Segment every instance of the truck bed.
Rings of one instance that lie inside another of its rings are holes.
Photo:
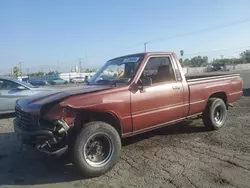
[[[201,73],[189,74],[185,74],[186,80],[189,81],[198,80],[196,81],[201,80],[203,80],[207,78],[207,79],[212,78],[210,79],[221,77],[239,76],[240,75],[235,73],[229,72],[214,72],[212,73]]]
[[[185,75],[186,77],[189,89],[189,100],[190,104],[189,109],[189,114],[187,115],[194,115],[204,111],[205,107],[206,107],[207,101],[210,97],[212,95],[215,93],[219,94],[222,98],[225,97],[227,101],[227,103],[231,103],[236,101],[239,100],[242,94],[242,80],[239,76],[239,74],[231,73],[223,73],[219,72],[217,73],[205,73],[189,75]]]

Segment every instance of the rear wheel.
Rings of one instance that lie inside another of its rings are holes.
[[[203,121],[204,125],[210,129],[215,130],[216,130],[220,128],[224,125],[227,118],[227,110],[225,102],[222,99],[218,98],[210,98],[208,101],[205,111],[203,113]]]
[[[92,177],[99,176],[109,171],[117,162],[120,156],[121,148],[121,140],[119,135],[115,128],[108,124],[104,122],[95,121],[97,122],[92,122],[85,124],[80,133],[77,137],[75,144],[74,143],[73,160],[75,165],[85,177]]]

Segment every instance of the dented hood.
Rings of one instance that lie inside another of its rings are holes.
[[[105,90],[112,88],[112,86],[102,85],[103,86],[97,85],[99,86],[95,85],[88,86],[90,85],[84,85],[86,86],[75,87],[71,87],[63,89],[57,89],[52,91],[44,92],[30,96],[26,98],[19,99],[17,102],[17,106],[23,110],[23,111],[30,112],[39,112],[42,105],[57,101],[59,101],[71,96],[76,95]]]

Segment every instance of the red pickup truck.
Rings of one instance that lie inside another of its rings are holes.
[[[216,130],[220,128],[226,123],[228,107],[241,98],[243,82],[240,76],[236,74],[213,75],[208,74],[188,76],[184,74],[180,63],[174,53],[139,53],[115,58],[106,62],[93,77],[89,80],[87,84],[80,87],[74,87],[38,94],[28,98],[18,100],[15,107],[16,115],[14,122],[14,128],[23,143],[32,145],[41,151],[50,154],[61,155],[66,152],[71,154],[73,162],[83,175],[90,177],[98,176],[110,170],[118,161],[121,151],[121,139],[127,137],[172,124],[192,118],[201,117],[206,127]]]

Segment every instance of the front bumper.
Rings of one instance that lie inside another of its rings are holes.
[[[36,130],[32,130],[26,129],[20,125],[17,119],[14,119],[13,123],[14,125],[14,130],[17,134],[19,139],[20,139],[23,144],[34,145],[38,145],[43,143],[54,138],[54,133],[53,135],[52,131],[41,129]]]
[[[14,131],[17,133],[18,137],[22,144],[28,145],[32,146],[45,153],[53,155],[60,155],[66,152],[68,148],[68,146],[64,144],[61,144],[56,134],[49,130],[43,129],[32,130],[26,129],[20,125],[20,124],[17,119],[14,119],[13,123],[14,125]],[[55,148],[54,149],[53,145],[60,146]]]

